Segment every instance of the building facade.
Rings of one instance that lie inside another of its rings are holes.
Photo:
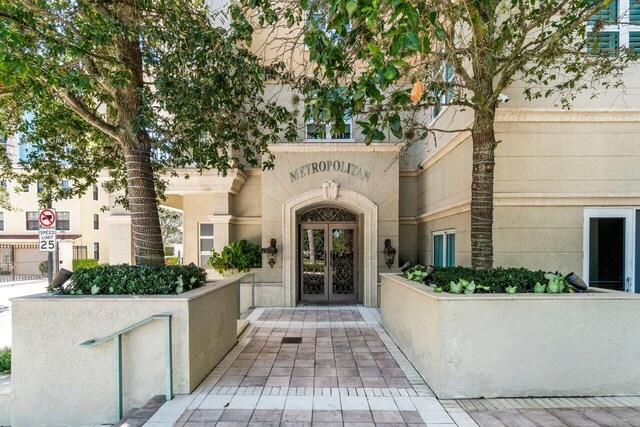
[[[184,263],[193,262],[205,268],[211,249],[221,250],[231,241],[245,239],[266,248],[274,238],[279,253],[272,268],[263,254],[263,267],[255,271],[258,284],[255,291],[256,305],[293,306],[301,302],[359,301],[368,306],[378,306],[378,273],[396,270],[406,262],[447,266],[471,264],[470,217],[472,150],[471,133],[454,130],[468,128],[473,119],[470,112],[448,107],[426,111],[424,120],[435,128],[449,130],[408,146],[389,136],[385,141],[367,146],[358,126],[350,120],[345,133],[336,135],[327,124],[307,122],[302,116],[297,142],[272,145],[276,168],[264,171],[257,169],[234,170],[224,177],[213,171],[197,176],[186,170],[191,179],[170,178],[166,205],[184,212]],[[553,99],[528,101],[523,96],[524,84],[517,81],[506,92],[509,101],[499,106],[496,123],[497,141],[494,194],[494,264],[579,274],[592,285],[640,293],[640,67],[634,63],[625,73],[626,88],[603,90],[594,98],[590,92],[578,95],[569,111],[553,107]],[[308,72],[308,53],[303,46],[268,46],[266,37],[278,37],[292,30],[284,27],[256,33],[253,47],[268,60],[287,55],[287,64],[296,72]],[[125,211],[112,211],[109,221],[116,226],[110,235],[110,259],[130,262],[130,221]],[[304,111],[301,98],[285,87],[270,85],[266,95],[293,110]],[[637,34],[626,25],[608,25],[605,31],[619,33],[610,39],[623,46],[634,46]],[[392,266],[386,266],[384,252],[386,240],[397,252]],[[612,2],[623,12],[629,1]],[[218,274],[209,268],[211,278]]]

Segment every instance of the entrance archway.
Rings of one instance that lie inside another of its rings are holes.
[[[283,260],[284,306],[295,306],[298,300],[297,283],[297,262],[299,255],[299,249],[297,240],[298,216],[313,207],[326,206],[329,202],[332,207],[345,209],[356,214],[361,218],[359,230],[362,244],[359,249],[360,255],[358,259],[362,266],[362,293],[359,298],[365,306],[377,306],[377,274],[378,208],[376,204],[361,194],[349,189],[338,188],[336,197],[329,201],[321,187],[295,196],[283,204]]]
[[[358,215],[348,210],[330,206],[313,207],[299,215],[298,220],[299,225],[298,234],[298,260],[297,289],[300,302],[310,302],[358,301],[358,269],[359,265],[358,242]]]

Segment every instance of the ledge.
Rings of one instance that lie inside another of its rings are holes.
[[[89,299],[94,301],[102,299],[111,300],[124,300],[129,301],[133,300],[146,301],[162,300],[181,301],[190,301],[205,295],[235,284],[244,276],[240,274],[216,281],[209,281],[203,286],[180,294],[162,295],[106,295],[102,294],[98,295],[72,295],[47,293],[37,294],[13,298],[9,301],[32,300],[48,300],[52,301],[59,300],[66,300],[64,301],[75,300],[80,301]]]
[[[589,292],[581,293],[576,292],[572,293],[555,294],[541,293],[518,293],[514,294],[498,293],[458,294],[453,294],[445,292],[440,293],[436,292],[429,286],[404,278],[397,274],[391,273],[381,273],[380,276],[391,280],[416,292],[438,301],[485,301],[508,300],[516,301],[533,300],[640,300],[640,294],[591,287]]]

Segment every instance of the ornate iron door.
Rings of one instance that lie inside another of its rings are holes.
[[[329,277],[330,281],[329,292],[329,300],[333,301],[348,300],[355,300],[357,296],[356,263],[356,233],[355,225],[343,224],[335,225],[329,224],[330,238]]]
[[[317,301],[321,300],[326,301],[328,298],[328,287],[327,238],[327,225],[323,224],[304,224],[301,226],[300,241],[300,285],[301,299],[308,301]]]
[[[344,301],[357,299],[356,254],[356,224],[319,224],[307,223],[301,225],[300,234],[300,288],[301,300],[308,301]]]

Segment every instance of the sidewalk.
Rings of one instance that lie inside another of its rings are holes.
[[[222,426],[285,425],[390,425],[473,426],[477,425],[459,406],[445,409],[379,324],[379,311],[352,306],[348,307],[303,307],[292,309],[255,309],[248,318],[253,325],[240,338],[239,344],[192,394],[179,396],[164,404],[145,425],[151,427],[213,425]]]
[[[11,346],[12,331],[11,330],[11,304],[9,300],[12,298],[46,292],[47,280],[31,280],[29,281],[1,282],[0,285],[0,348],[6,346]]]
[[[438,400],[379,323],[379,311],[358,306],[338,307],[258,308],[249,315],[251,325],[240,338],[239,343],[191,395],[180,395],[165,403],[155,412],[160,402],[142,419],[132,418],[122,425],[133,427],[144,425],[149,427],[260,426],[385,426],[472,427],[595,427],[599,426],[640,427],[640,397],[555,398]]]

